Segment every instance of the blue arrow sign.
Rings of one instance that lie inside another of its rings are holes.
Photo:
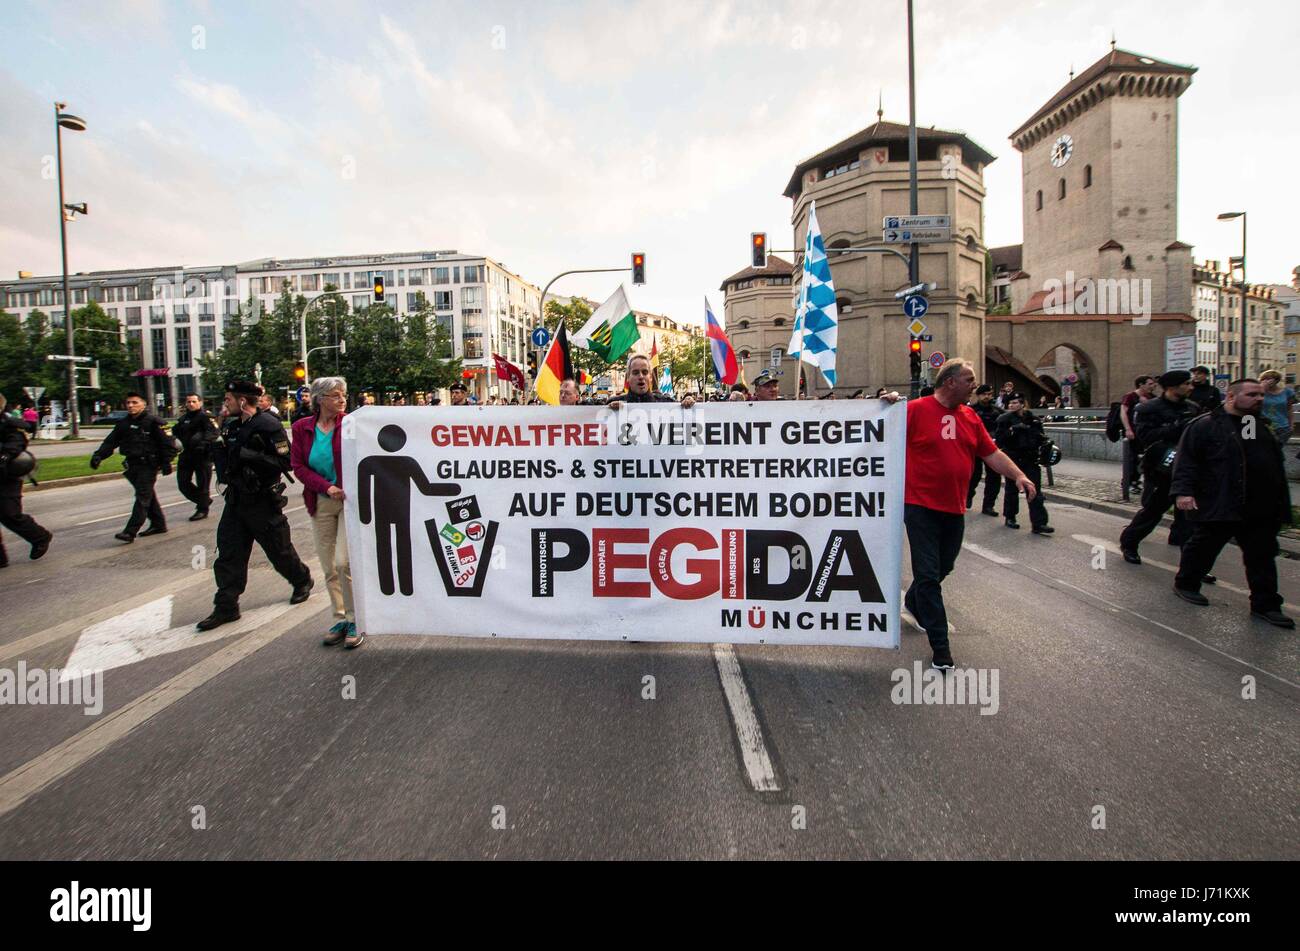
[[[903,308],[906,315],[915,318],[921,318],[928,312],[929,306],[928,299],[920,295],[913,295],[906,298],[903,303]]]
[[[536,327],[531,334],[531,340],[535,347],[545,347],[549,343],[550,337],[549,332],[543,327]]]

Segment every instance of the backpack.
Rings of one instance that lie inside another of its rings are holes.
[[[1121,416],[1122,402],[1112,402],[1106,421],[1105,432],[1107,439],[1112,442],[1118,442],[1123,438],[1124,434],[1123,422]]]

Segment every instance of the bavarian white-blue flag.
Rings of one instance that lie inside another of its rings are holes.
[[[788,351],[790,355],[818,368],[829,386],[836,386],[836,368],[838,313],[828,259],[816,216],[814,200],[810,205],[804,252],[798,311]]]
[[[671,375],[671,364],[663,364],[660,369],[660,379],[659,390],[663,393],[673,396],[673,385]]]

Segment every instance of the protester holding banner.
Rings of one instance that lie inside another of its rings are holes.
[[[610,408],[618,410],[624,402],[632,403],[655,402],[675,403],[679,402],[672,396],[656,390],[649,356],[638,354],[628,358],[626,376],[627,392],[609,403]],[[679,403],[685,410],[690,408],[695,404],[694,396],[687,395]]]
[[[559,404],[565,406],[573,406],[580,405],[580,397],[577,383],[572,379],[567,379],[561,382],[559,390]]]
[[[948,622],[941,589],[942,580],[951,572],[961,548],[970,475],[976,458],[1010,481],[1032,501],[1035,493],[1033,482],[995,445],[977,414],[966,403],[976,384],[971,362],[955,357],[945,362],[937,372],[934,395],[908,402],[905,504],[904,521],[911,551],[913,582],[905,596],[904,605],[928,635],[933,654],[932,667],[942,670],[955,668],[948,638]]]
[[[779,380],[773,371],[769,368],[763,368],[756,377],[754,383],[754,401],[773,401],[781,399],[780,393]]]
[[[467,388],[463,382],[457,381],[452,383],[449,388],[450,398],[450,405],[455,406],[460,406],[467,405]]]
[[[311,399],[314,415],[295,422],[292,427],[291,463],[295,477],[302,483],[304,503],[311,520],[316,549],[332,605],[335,623],[324,638],[324,644],[333,645],[345,640],[348,648],[358,647],[365,638],[356,628],[345,524],[341,434],[347,399],[346,381],[341,377],[320,377],[311,382]]]

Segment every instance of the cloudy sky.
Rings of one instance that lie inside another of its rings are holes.
[[[64,135],[67,199],[89,202],[91,214],[70,227],[71,270],[228,263],[261,257],[445,249],[487,254],[539,285],[570,267],[624,266],[631,249],[647,252],[649,284],[633,293],[634,306],[698,322],[706,292],[720,311],[722,278],[746,265],[749,231],[768,230],[774,247],[790,246],[790,203],[780,195],[795,163],[873,122],[880,93],[888,120],[907,121],[904,0],[787,2],[345,2],[339,0],[261,2],[4,2],[5,52],[0,69],[0,274],[58,272],[57,185],[48,175],[56,98],[89,122],[89,132]],[[1293,1],[1171,0],[917,0],[918,123],[961,130],[999,157],[986,171],[988,245],[1015,243],[1021,238],[1020,160],[1006,137],[1069,79],[1107,52],[1113,30],[1122,48],[1200,68],[1181,103],[1180,234],[1200,260],[1239,253],[1239,223],[1218,223],[1218,211],[1250,211],[1250,277],[1285,283],[1300,259],[1296,233],[1300,23]],[[556,290],[603,298],[617,278],[574,277]]]

